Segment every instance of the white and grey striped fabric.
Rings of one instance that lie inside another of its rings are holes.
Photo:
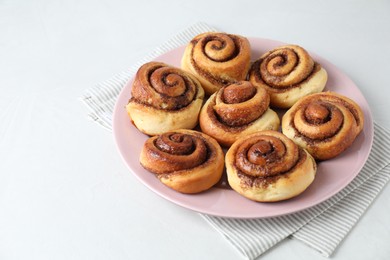
[[[237,219],[227,219],[203,215],[203,217],[219,231],[230,242],[244,255],[249,259],[254,259],[282,240],[290,236],[303,242],[317,250],[325,256],[329,257],[356,223],[390,178],[390,132],[387,130],[375,124],[375,130],[373,147],[370,156],[362,170],[354,180],[345,188],[337,194],[324,202],[318,205],[303,211],[292,214],[279,217],[264,219],[243,220]]]
[[[292,214],[273,218],[244,220],[236,219],[229,219],[201,214],[203,218],[207,221],[219,232],[238,250],[248,259],[254,259],[287,237],[300,240],[312,248],[329,257],[357,222],[390,178],[390,132],[375,123],[374,144],[369,159],[357,177],[345,188],[333,197],[322,203],[311,208]],[[174,48],[187,43],[197,34],[207,31],[215,31],[215,29],[203,23],[197,23],[159,47],[150,54],[127,71],[118,74],[106,81],[86,90],[81,99],[90,111],[89,117],[108,130],[112,130],[112,114],[116,99],[121,90],[125,84],[142,64]]]

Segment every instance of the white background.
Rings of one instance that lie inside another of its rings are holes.
[[[223,31],[249,36],[274,39],[284,42],[298,44],[330,61],[348,75],[360,88],[371,107],[374,121],[390,129],[389,105],[390,87],[390,2],[385,0],[359,1],[276,1],[136,1],[14,1],[0,0],[0,259],[244,259],[229,243],[196,213],[173,204],[161,198],[142,185],[128,170],[117,152],[111,132],[86,119],[87,111],[78,99],[85,89],[129,67],[153,49],[195,22],[203,21]],[[386,187],[331,259],[390,259],[390,221],[390,188]],[[325,259],[319,253],[294,240],[287,239],[263,255],[263,259]]]

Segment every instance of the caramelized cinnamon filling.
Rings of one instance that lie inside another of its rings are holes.
[[[234,128],[246,127],[253,122],[260,118],[268,110],[270,99],[269,95],[265,89],[253,86],[253,84],[247,81],[241,81],[221,88],[215,95],[215,98],[208,103],[208,117],[220,128],[226,129],[228,131],[237,131]],[[209,110],[210,106],[213,110]]]
[[[242,142],[237,149],[235,159],[235,164],[238,169],[245,174],[257,177],[260,176],[264,177],[277,175],[287,171],[295,165],[298,159],[298,146],[289,139],[287,137],[282,140],[277,137],[265,135],[261,135],[259,136],[253,137]]]
[[[210,145],[201,135],[192,135],[174,132],[168,132],[150,139],[145,144],[144,149],[146,149],[146,153],[150,162],[149,165],[148,170],[157,174],[171,174],[178,171],[189,169],[200,166],[207,163],[210,158],[216,154],[215,148]]]
[[[214,124],[220,128],[227,132],[240,132],[244,129],[250,125],[246,124],[248,125],[242,125],[242,124],[234,126],[229,125],[225,124],[223,120],[215,111],[213,107],[214,104],[215,106],[215,101],[213,101],[207,108],[207,112],[208,116],[212,122]]]
[[[239,83],[232,84],[224,88],[222,96],[223,97],[223,101],[228,104],[234,104],[241,103],[250,99],[256,94],[256,89],[251,83],[247,82],[237,82]]]
[[[270,185],[274,183],[281,178],[288,178],[289,174],[295,171],[306,160],[307,156],[306,151],[305,153],[303,149],[299,148],[297,152],[298,155],[298,159],[294,165],[289,169],[283,172],[281,172],[275,175],[269,176],[255,176],[249,175],[242,171],[236,166],[235,166],[237,170],[237,175],[240,179],[240,183],[242,187],[249,187],[247,188],[254,187],[266,188]]]
[[[322,98],[317,96],[315,100],[307,99],[307,101],[298,106],[293,116],[293,127],[297,130],[297,134],[304,138],[306,142],[312,143],[318,141],[325,141],[330,138],[334,136],[339,132],[342,127],[344,123],[344,115],[338,107],[338,104],[331,101],[320,99]]]
[[[200,40],[200,47],[202,48],[204,55],[213,61],[218,62],[225,62],[233,59],[239,54],[240,48],[240,43],[238,38],[233,35],[223,34],[218,33],[211,35],[209,35]]]
[[[217,86],[222,87],[230,83],[232,83],[232,81],[229,81],[225,79],[218,77],[210,73],[203,69],[195,62],[193,58],[192,57],[191,59],[191,63],[194,68],[197,72],[197,73],[208,80],[208,81]],[[193,57],[193,53],[190,55]]]
[[[242,50],[242,44],[240,38],[234,35],[219,33],[214,34],[205,36],[205,37],[197,39],[193,39],[190,44],[192,45],[191,52],[191,58],[190,62],[197,73],[215,86],[222,87],[228,84],[233,83],[233,81],[225,77],[208,72],[207,68],[200,66],[197,60],[204,58],[214,62],[221,63],[227,62],[234,59],[239,55]],[[201,53],[204,57],[195,57],[194,51],[200,47]]]
[[[280,49],[273,52],[270,52],[268,56],[262,57],[253,63],[248,74],[249,75],[249,79],[253,84],[257,83],[268,87],[271,92],[284,92],[292,88],[298,87],[308,81],[321,69],[321,65],[315,62],[306,54],[302,57],[292,49]],[[292,73],[294,73],[294,77],[290,77]]]
[[[195,82],[188,74],[180,69],[172,67],[162,63],[155,62],[151,62],[143,65],[138,71],[131,90],[132,96],[132,101],[150,106],[157,109],[168,110],[177,110],[187,106],[194,101],[198,93],[199,83]]]
[[[265,58],[264,63],[263,61],[264,67],[261,68],[271,75],[277,77],[282,77],[290,73],[296,66],[299,62],[299,56],[294,52],[293,51],[281,50],[280,52],[276,52],[269,56]]]
[[[157,70],[151,75],[150,79],[150,83],[153,88],[159,93],[165,95],[169,97],[177,97],[184,94],[187,89],[186,85],[191,84],[185,77],[185,76],[180,74],[176,71],[168,70]]]
[[[195,148],[194,143],[191,137],[190,136],[181,134],[173,133],[174,134],[169,134],[163,135],[155,140],[155,146],[162,151],[168,153],[178,155],[182,154],[183,155],[189,154],[193,152]]]
[[[248,154],[247,154],[249,162],[253,163],[258,165],[265,166],[266,162],[267,155],[268,155],[274,150],[271,144],[267,142],[263,141],[259,141],[259,142],[255,144],[248,150]]]
[[[305,114],[304,114],[306,119],[310,124],[314,124],[316,125],[321,124],[325,122],[329,121],[330,117],[330,112],[327,107],[318,103],[314,103],[314,102],[308,105],[308,106],[305,110]]]

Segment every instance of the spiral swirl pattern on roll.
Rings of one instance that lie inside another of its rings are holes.
[[[191,135],[185,133],[175,132],[170,132],[158,136],[145,144],[145,148],[150,156],[149,160],[153,160],[147,168],[151,171],[157,174],[172,173],[170,172],[190,169],[198,166],[204,163],[208,159],[209,148],[201,136]]]
[[[304,150],[287,137],[281,133],[276,131],[261,131],[238,139],[229,149],[226,155],[226,165],[229,183],[233,189],[247,198],[258,201],[277,201],[287,199],[295,196],[301,193],[311,184],[314,179],[317,167],[313,158]]]
[[[254,87],[250,82],[242,81],[227,86],[217,92],[215,101],[214,110],[220,120],[229,126],[240,126],[251,123],[265,113],[269,106],[269,96],[265,90]]]
[[[180,129],[149,138],[145,143],[141,152],[140,162],[143,167],[154,174],[166,185],[181,192],[188,193],[196,193],[207,189],[216,184],[221,177],[224,163],[223,153],[221,148],[217,142],[209,136],[197,131]]]
[[[129,115],[135,126],[142,132],[149,135],[154,135],[178,129],[192,129],[197,125],[199,113],[204,100],[204,91],[199,81],[189,73],[185,71],[160,62],[149,62],[139,68],[133,82],[131,92],[132,96],[126,108]]]
[[[149,62],[140,67],[135,78],[132,89],[132,98],[140,102],[159,109],[170,110],[176,110],[186,106],[194,100],[199,89],[198,83],[186,72],[180,69],[158,62]]]
[[[332,158],[336,156],[349,147],[363,128],[364,121],[364,117],[361,109],[355,102],[348,98],[339,94],[332,92],[325,92],[307,96],[298,102],[291,108],[287,111],[282,120],[282,132],[295,141],[296,143],[305,148],[317,159],[324,160]]]
[[[250,53],[251,53],[249,41],[244,37],[237,35],[221,33],[210,32],[196,36],[187,46],[182,59],[182,67],[183,69],[192,73],[198,78],[208,95],[212,94],[225,85],[237,81],[244,80],[249,69],[250,63]]]
[[[276,113],[269,108],[270,99],[268,93],[262,88],[253,86],[249,81],[241,81],[226,86],[220,89],[209,98],[203,107],[200,114],[200,126],[203,132],[213,137],[224,146],[229,146],[242,135],[250,134],[256,131],[267,130],[278,130],[280,122]]]
[[[271,104],[276,107],[285,108],[289,108],[298,100],[302,97],[312,93],[320,92],[324,89],[327,79],[327,74],[320,64],[315,62],[306,50],[299,46],[295,45],[286,45],[274,49],[266,53],[252,65],[249,74],[249,79],[252,83],[264,87],[270,93],[271,99]]]
[[[238,170],[244,174],[255,177],[266,177],[275,176],[288,171],[294,167],[297,163],[299,158],[298,147],[296,144],[286,137],[282,135],[272,136],[274,135],[260,134],[243,141],[237,148],[235,159],[235,165],[238,169]]]

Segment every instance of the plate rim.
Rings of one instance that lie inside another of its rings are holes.
[[[228,214],[217,211],[201,209],[198,207],[192,206],[180,200],[175,199],[162,192],[161,189],[157,189],[148,183],[147,183],[134,171],[125,158],[118,139],[118,128],[117,121],[121,108],[123,113],[127,113],[124,107],[126,105],[120,102],[124,95],[126,95],[125,91],[129,91],[130,88],[135,75],[132,75],[130,78],[122,88],[116,100],[113,112],[113,133],[116,146],[121,157],[127,167],[134,176],[144,185],[161,197],[175,204],[187,209],[200,213],[219,217],[241,219],[268,218],[291,214],[313,207],[325,201],[335,195],[349,185],[362,169],[367,161],[372,149],[374,133],[374,125],[370,107],[365,97],[356,84],[347,75],[331,62],[324,58],[308,50],[308,51],[314,58],[317,57],[324,61],[349,81],[351,82],[363,99],[365,103],[364,111],[365,119],[365,124],[364,128],[370,134],[368,142],[369,146],[364,148],[368,149],[365,155],[364,162],[360,165],[351,179],[340,188],[324,197],[324,198],[310,205],[303,206],[297,209],[275,214],[248,214],[244,215],[236,214]],[[288,45],[280,41],[265,38],[253,37],[247,37],[250,42],[257,41],[265,41],[270,42],[274,45]],[[153,59],[155,61],[163,59],[166,56],[181,49],[184,51],[185,45],[181,45],[166,52]],[[179,194],[182,196],[199,196],[199,194],[194,194],[190,195],[186,194]],[[166,186],[162,186],[163,190],[167,188]],[[233,189],[228,191],[236,193]],[[172,190],[171,192],[178,193]],[[288,203],[289,200],[284,201]],[[240,196],[237,192],[237,196]]]

